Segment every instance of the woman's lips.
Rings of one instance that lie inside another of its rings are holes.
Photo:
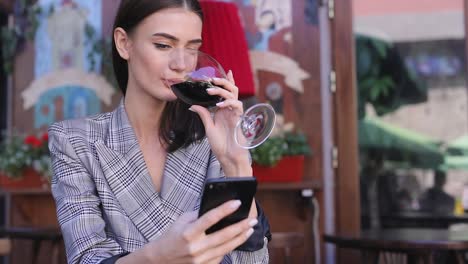
[[[173,85],[184,81],[182,78],[175,78],[173,79],[166,79],[165,82],[169,87]]]

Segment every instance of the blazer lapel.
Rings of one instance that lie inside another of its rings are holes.
[[[127,117],[122,100],[120,105],[111,115],[107,137],[104,142],[100,141],[95,142],[96,150],[101,167],[107,181],[115,196],[129,217],[145,238],[148,240],[154,239],[163,233],[166,228],[174,221],[167,216],[159,193],[155,189],[148,171],[136,137]]]
[[[209,145],[206,139],[202,142],[193,144],[185,149],[180,149],[173,153],[168,154],[166,162],[161,190],[161,199],[168,215],[174,220],[178,218],[183,213],[189,211],[197,210],[200,202],[200,194],[202,191],[209,163],[210,151]]]

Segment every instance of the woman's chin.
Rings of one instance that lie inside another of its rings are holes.
[[[170,88],[164,91],[164,92],[160,94],[162,100],[169,102],[171,102],[177,100],[177,97],[173,91]]]
[[[177,100],[177,98],[175,94],[174,94],[167,96],[167,99],[165,99],[169,102],[172,102]]]
[[[173,90],[170,88],[168,90],[168,101],[173,101],[177,100],[177,97]]]

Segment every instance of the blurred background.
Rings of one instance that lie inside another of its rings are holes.
[[[358,248],[346,249],[324,237],[334,233],[340,240],[347,234],[363,234],[367,230],[404,230],[428,230],[458,233],[457,241],[468,241],[468,171],[468,97],[466,83],[467,69],[466,64],[467,0],[462,0],[203,0],[205,18],[202,49],[219,60],[226,70],[232,69],[246,107],[256,102],[268,102],[275,108],[278,116],[274,134],[262,146],[252,151],[254,174],[260,182],[257,197],[270,220],[274,240],[269,244],[272,263],[366,263],[365,253]],[[50,163],[47,147],[47,128],[51,123],[66,119],[83,117],[112,110],[122,98],[116,84],[110,59],[110,44],[113,19],[120,0],[0,0],[1,53],[0,76],[0,125],[2,146],[0,150],[0,238],[0,253],[3,263],[65,263],[65,252],[55,213],[55,205],[50,192]],[[436,263],[452,263],[452,251],[436,250]],[[411,263],[412,259],[404,257],[394,263]],[[384,263],[379,253],[372,263]],[[383,242],[389,237],[377,237]],[[466,259],[462,253],[457,260]]]

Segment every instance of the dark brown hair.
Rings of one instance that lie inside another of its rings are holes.
[[[167,144],[167,151],[172,152],[182,147],[185,147],[198,140],[201,140],[205,135],[205,129],[198,115],[188,110],[189,105],[177,100],[173,102],[167,102],[166,106],[163,112],[160,127],[160,136],[162,141]],[[148,16],[160,10],[168,8],[184,8],[192,11],[196,14],[203,20],[203,15],[201,7],[198,0],[122,0],[119,7],[114,23],[113,30],[119,27],[125,30],[127,34],[131,34],[138,24]],[[120,57],[117,51],[114,39],[112,37],[112,61],[115,75],[118,85],[125,97],[128,79],[128,65],[126,60]]]

